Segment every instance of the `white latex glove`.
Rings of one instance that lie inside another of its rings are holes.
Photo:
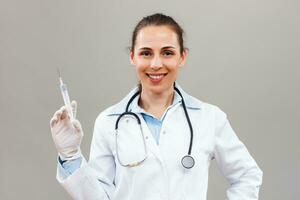
[[[56,111],[54,115],[50,121],[50,126],[53,139],[57,150],[60,156],[63,160],[70,160],[75,159],[81,156],[80,145],[82,140],[83,134],[82,128],[80,123],[76,118],[75,114],[77,109],[77,105],[76,101],[72,101],[71,105],[74,115],[74,119],[75,120],[71,121],[67,110],[65,106],[63,106],[58,110]]]

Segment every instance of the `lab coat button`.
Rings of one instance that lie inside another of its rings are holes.
[[[146,136],[145,139],[148,139],[148,136]]]
[[[166,134],[166,131],[164,129],[163,134]]]

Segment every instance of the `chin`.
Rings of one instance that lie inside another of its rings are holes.
[[[147,84],[147,86],[145,88],[150,91],[157,94],[160,94],[169,90],[171,86],[172,87],[173,87],[173,83],[171,84],[157,84],[159,85]]]

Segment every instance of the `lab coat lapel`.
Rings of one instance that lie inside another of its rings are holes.
[[[139,115],[141,122],[142,128],[144,132],[145,142],[146,140],[146,146],[148,155],[149,157],[150,150],[154,155],[161,163],[163,162],[160,150],[153,137],[148,127],[148,126],[145,121],[141,115],[140,113]]]

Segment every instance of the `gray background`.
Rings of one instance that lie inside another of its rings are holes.
[[[124,1],[118,0],[104,1],[54,0],[48,1],[26,0],[0,0],[0,120],[1,124],[0,155],[0,199],[71,199],[56,181],[55,177],[56,165],[56,151],[50,134],[49,121],[53,114],[63,103],[59,90],[56,67],[61,67],[64,80],[68,85],[71,98],[79,101],[78,117],[83,126],[85,134],[82,146],[84,154],[88,156],[95,117],[105,108],[119,101],[137,82],[133,68],[129,63],[127,48],[130,43],[130,35],[134,26],[141,17],[156,12],[163,12],[174,17],[186,31],[186,46],[190,49],[187,63],[180,73],[179,82],[187,92],[200,99],[219,106],[227,113],[234,128],[264,172],[264,179],[260,194],[262,200],[293,200],[300,199],[299,182],[299,138],[300,101],[299,88],[300,73],[299,66],[300,39],[300,6],[299,1],[285,0],[241,0],[214,1],[210,0],[178,1],[171,0],[133,1]],[[227,185],[213,161],[210,173],[208,199],[224,199]]]

